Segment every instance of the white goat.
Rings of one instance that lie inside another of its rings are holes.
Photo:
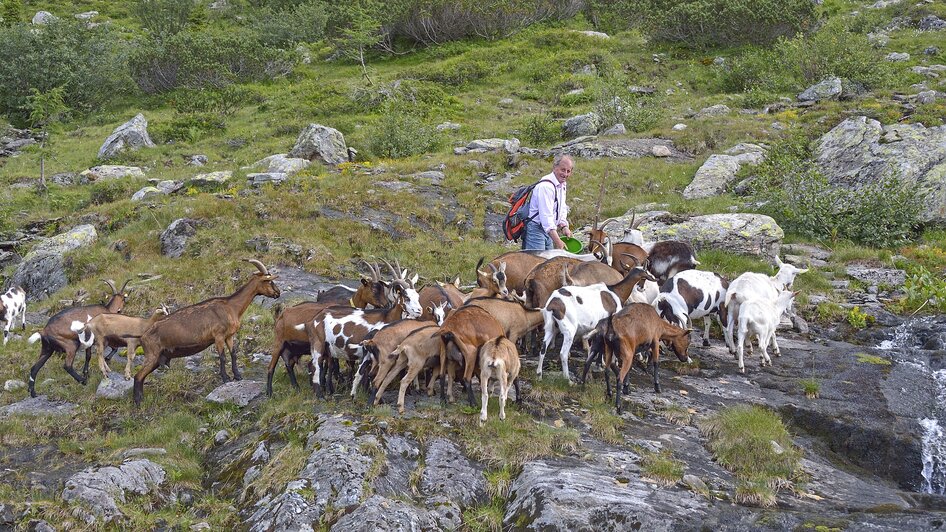
[[[808,269],[801,269],[787,263],[783,263],[776,255],[776,263],[780,268],[775,276],[768,276],[764,274],[749,272],[744,273],[730,283],[724,302],[727,314],[727,323],[725,329],[725,338],[731,354],[736,355],[736,348],[733,338],[735,327],[735,321],[738,316],[740,306],[747,301],[758,299],[765,299],[771,302],[775,301],[780,292],[791,287],[798,274],[806,273]]]
[[[8,291],[0,295],[0,318],[5,322],[3,336],[3,345],[7,344],[11,327],[13,327],[15,319],[21,317],[21,328],[25,330],[26,304],[26,293],[21,287],[11,287]]]
[[[480,361],[481,409],[479,422],[481,426],[486,422],[489,390],[489,380],[492,375],[499,381],[499,416],[501,420],[506,420],[505,405],[511,383],[515,384],[520,368],[520,360],[515,344],[505,337],[501,336],[484,344],[480,350]],[[518,387],[516,401],[520,399]]]
[[[753,336],[757,337],[761,353],[761,366],[771,365],[771,360],[768,354],[768,347],[770,343],[777,357],[781,355],[776,339],[776,328],[781,317],[792,304],[795,293],[788,290],[780,292],[775,301],[764,299],[756,299],[744,302],[739,309],[738,320],[738,367],[740,373],[746,373],[743,359],[745,342]]]
[[[692,327],[692,321],[700,318],[704,318],[703,346],[709,346],[710,317],[715,315],[723,327],[723,319],[720,307],[727,293],[727,282],[716,273],[699,270],[685,270],[677,274],[666,282],[652,304],[662,318],[682,328]]]

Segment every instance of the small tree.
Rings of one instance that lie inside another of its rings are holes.
[[[64,101],[65,88],[60,86],[45,92],[32,88],[31,95],[27,97],[27,103],[25,108],[29,113],[29,118],[32,128],[39,130],[41,137],[38,152],[40,156],[40,185],[42,189],[46,189],[45,174],[45,159],[49,155],[50,135],[50,127],[61,120],[68,110],[68,108]]]
[[[357,0],[345,5],[338,6],[338,19],[344,21],[344,25],[338,28],[338,34],[334,39],[336,48],[345,56],[356,61],[361,65],[364,76],[368,84],[372,84],[368,71],[365,57],[366,51],[380,43],[384,37],[381,19],[383,4],[375,0]]]

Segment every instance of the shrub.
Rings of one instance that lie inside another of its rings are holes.
[[[225,123],[218,115],[210,113],[184,113],[176,115],[170,122],[156,124],[154,130],[155,140],[159,142],[178,141],[195,142],[209,133],[218,132],[225,129]]]
[[[658,123],[663,116],[662,100],[657,96],[639,95],[631,93],[627,88],[628,84],[624,76],[609,75],[601,78],[596,87],[597,99],[594,110],[601,120],[601,130],[606,129],[618,123],[623,123],[628,131],[642,132],[652,128]]]
[[[778,99],[777,94],[771,92],[757,87],[752,87],[745,91],[744,92],[742,102],[743,108],[756,109],[762,108]]]
[[[32,87],[44,93],[58,87],[63,87],[64,102],[72,109],[83,111],[98,107],[129,90],[132,86],[127,75],[124,51],[120,41],[107,25],[90,29],[74,20],[61,19],[47,25],[34,27],[22,24],[0,29],[0,77],[0,112],[19,125],[24,125],[27,113],[23,108]]]
[[[865,328],[876,320],[874,317],[862,311],[859,306],[855,306],[848,312],[847,319],[848,323],[855,329],[860,330]]]
[[[161,41],[171,37],[184,30],[187,25],[196,6],[194,0],[135,0],[131,12],[141,25],[153,39]]]
[[[803,392],[808,399],[814,399],[818,398],[820,390],[820,383],[815,379],[800,379],[799,382]]]
[[[663,41],[681,43],[687,46],[701,49],[742,44],[764,44],[772,42],[781,36],[791,36],[809,29],[816,21],[816,6],[809,0],[617,0],[609,2],[600,0],[590,2],[593,17],[620,28],[639,25],[654,38]]]
[[[439,138],[435,128],[425,122],[426,115],[418,107],[394,100],[387,105],[380,120],[370,132],[369,147],[376,156],[391,158],[401,158],[431,151],[436,148],[439,143]]]
[[[562,136],[561,124],[551,116],[546,113],[541,115],[533,115],[527,121],[523,131],[523,135],[525,139],[533,144],[540,145],[545,145],[552,144],[561,140]]]
[[[264,45],[278,47],[290,47],[298,43],[309,43],[317,41],[325,36],[325,30],[328,19],[328,10],[322,2],[315,0],[310,1],[280,8],[272,7],[265,7],[256,17],[254,27]]]
[[[405,73],[405,77],[436,82],[456,87],[465,85],[472,82],[483,81],[494,73],[494,66],[483,60],[470,58],[465,54],[458,57],[448,59],[436,65],[410,69]]]
[[[930,310],[946,311],[946,279],[941,276],[936,276],[923,266],[915,266],[908,273],[904,288],[907,304],[917,309],[928,306]]]
[[[235,82],[244,82],[266,80],[287,74],[295,64],[292,54],[263,45],[252,31],[225,30],[182,31],[162,42],[151,40],[139,43],[130,60],[132,75],[139,87],[147,93],[164,92],[182,87],[193,88],[211,87],[220,88]]]

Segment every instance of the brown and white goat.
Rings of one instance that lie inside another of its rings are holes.
[[[443,284],[439,283],[435,285],[428,285],[419,291],[419,302],[423,312],[419,319],[426,321],[435,321],[439,325],[443,323],[447,313],[461,306],[464,301],[464,296],[454,284]]]
[[[428,323],[422,327],[415,330],[405,337],[394,350],[385,356],[390,366],[383,378],[378,373],[377,389],[373,395],[372,403],[376,405],[380,404],[383,393],[400,372],[406,370],[405,374],[402,378],[398,398],[398,411],[403,414],[405,410],[405,398],[407,388],[426,367],[439,367],[439,358],[441,342],[440,336],[436,334],[441,328]],[[454,361],[448,361],[448,394],[451,400],[453,396],[452,389],[453,377],[457,366]],[[432,377],[431,386],[434,378]]]
[[[128,296],[124,291],[129,281],[125,281],[120,291],[116,289],[114,283],[110,280],[104,280],[113,293],[105,305],[90,305],[68,308],[59,312],[50,318],[42,330],[32,335],[29,339],[30,344],[39,340],[43,341],[39,358],[35,364],[31,367],[28,384],[31,397],[36,397],[35,388],[35,379],[37,374],[51,356],[57,352],[65,352],[65,361],[63,367],[77,382],[85,385],[88,378],[88,370],[91,357],[91,351],[87,350],[82,376],[73,369],[73,363],[76,353],[80,347],[79,339],[76,333],[70,329],[72,322],[78,320],[87,320],[104,313],[121,313]]]
[[[520,370],[520,360],[515,344],[505,337],[499,337],[483,345],[480,350],[480,365],[481,409],[479,422],[481,426],[487,421],[489,382],[491,375],[499,381],[499,416],[501,420],[506,420],[505,405],[507,399],[510,383],[515,386],[517,403],[521,403],[521,393],[519,387],[518,375]]]
[[[213,298],[179,309],[157,322],[142,335],[140,343],[144,350],[144,363],[134,378],[134,400],[136,407],[142,402],[144,379],[162,363],[170,359],[194,355],[214,344],[219,358],[219,372],[223,382],[229,382],[225,361],[226,350],[229,350],[234,379],[241,381],[242,377],[238,369],[234,341],[241,324],[241,317],[256,296],[261,295],[274,299],[279,297],[280,291],[274,282],[277,276],[270,273],[261,262],[252,259],[246,260],[260,270],[251,276],[250,280],[230,296]]]
[[[467,391],[469,405],[474,406],[472,386],[472,378],[480,346],[497,337],[506,335],[502,324],[487,310],[478,306],[469,304],[462,307],[448,317],[439,332],[434,335],[440,338],[440,385],[442,402],[446,402],[444,382],[447,371],[448,358],[461,365],[464,370],[463,381]]]
[[[274,325],[274,343],[267,375],[267,396],[272,396],[272,381],[279,359],[283,360],[292,386],[297,389],[299,387],[295,372],[295,367],[300,357],[310,353],[309,337],[304,330],[298,330],[296,326],[313,320],[317,314],[329,306],[349,304],[356,308],[365,308],[370,305],[377,308],[385,308],[389,306],[388,291],[388,283],[382,280],[378,266],[364,261],[371,271],[371,278],[362,277],[360,286],[352,293],[351,289],[335,287],[319,294],[317,302],[303,302],[277,313]]]
[[[10,331],[17,317],[21,318],[21,329],[25,331],[26,305],[26,293],[21,287],[15,286],[10,288],[0,296],[0,319],[5,323],[3,333],[3,346],[7,344]]]
[[[526,278],[533,268],[547,259],[535,253],[526,251],[514,251],[505,253],[489,262],[486,269],[481,269],[483,262],[482,257],[476,266],[478,288],[486,289],[486,293],[480,293],[476,296],[493,296],[508,297],[510,291],[522,291]]]
[[[98,315],[86,322],[75,320],[70,327],[76,333],[83,348],[89,349],[94,342],[97,349],[97,359],[99,368],[104,378],[108,380],[110,371],[104,356],[104,350],[106,346],[115,349],[126,347],[126,364],[124,374],[126,379],[131,379],[131,369],[140,338],[147,329],[157,321],[168,315],[167,307],[163,306],[155,310],[149,318],[143,318],[107,313]]]
[[[643,346],[650,346],[651,354],[649,361],[652,366],[655,393],[660,393],[658,369],[661,342],[668,342],[680,361],[689,363],[690,359],[687,353],[689,345],[689,331],[662,320],[652,306],[638,303],[632,303],[610,317],[604,339],[605,378],[608,378],[607,371],[611,366],[612,358],[617,357],[621,362],[620,370],[617,374],[615,405],[618,412],[622,410],[621,398],[623,383],[632,366],[636,351]],[[586,374],[594,355],[589,355],[585,365]]]
[[[685,242],[670,240],[655,243],[648,254],[648,271],[656,277],[661,284],[681,271],[694,269],[699,263],[691,246]]]
[[[394,366],[394,361],[389,356],[407,336],[416,330],[430,326],[432,322],[412,319],[406,319],[393,322],[368,334],[360,344],[365,354],[365,361],[370,361],[371,365],[369,372],[372,377],[372,383],[369,398],[369,404],[373,402],[380,385]],[[365,371],[365,364],[362,365],[361,371]],[[353,385],[352,396],[356,393]]]

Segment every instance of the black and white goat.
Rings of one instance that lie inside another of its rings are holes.
[[[721,306],[727,293],[728,281],[715,273],[701,270],[686,270],[679,273],[664,283],[652,304],[662,318],[682,328],[693,328],[692,322],[700,318],[704,318],[703,346],[709,346],[710,319],[714,314],[724,328],[726,322]]]
[[[7,344],[10,331],[17,317],[21,318],[21,329],[25,330],[26,304],[26,293],[21,287],[12,287],[0,296],[0,317],[5,323],[3,331],[3,345]]]
[[[727,317],[725,331],[725,338],[731,354],[736,355],[737,351],[733,338],[736,323],[741,305],[748,301],[760,299],[774,302],[782,291],[790,288],[798,274],[806,273],[808,269],[802,269],[788,263],[784,263],[776,256],[775,260],[779,270],[775,276],[769,276],[760,273],[748,272],[742,274],[730,283],[724,301]],[[777,348],[775,356],[780,356]]]

